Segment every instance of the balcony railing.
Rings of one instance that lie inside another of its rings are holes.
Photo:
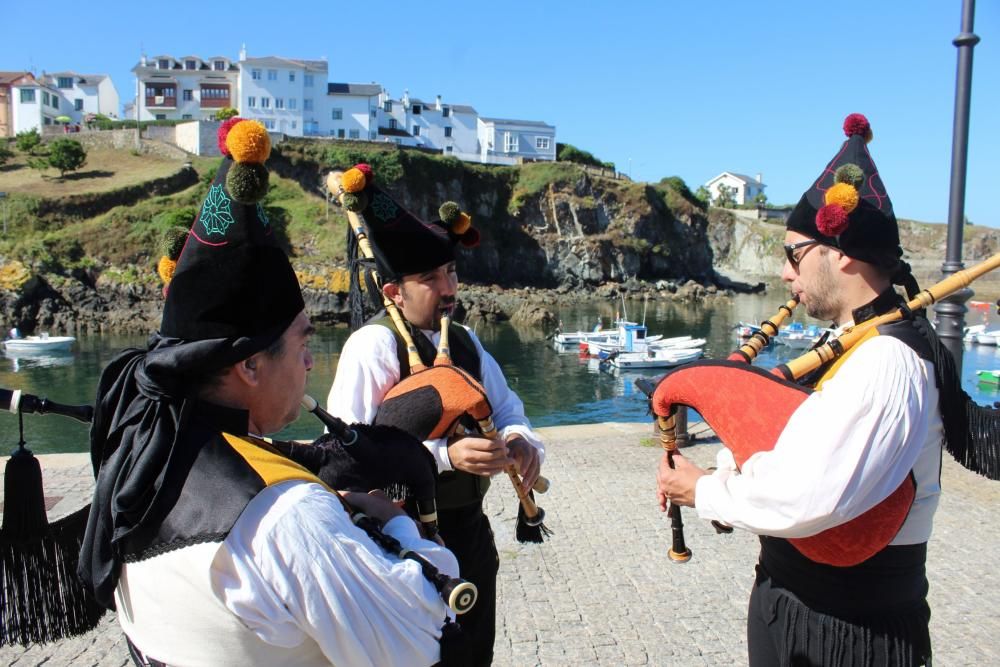
[[[145,106],[149,108],[175,108],[177,105],[177,100],[176,96],[169,97],[163,96],[146,96],[145,101]]]
[[[200,102],[200,108],[221,108],[230,106],[230,99],[228,98],[218,98],[202,99]]]

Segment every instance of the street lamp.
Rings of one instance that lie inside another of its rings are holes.
[[[942,266],[942,272],[946,277],[963,269],[962,252],[970,106],[973,49],[980,39],[973,32],[975,0],[963,0],[962,9],[961,32],[953,41],[958,50],[949,207],[946,259]],[[973,294],[971,289],[965,288],[944,299],[934,307],[938,320],[936,330],[940,338],[954,358],[959,374],[962,368],[964,315],[967,310],[965,303]]]

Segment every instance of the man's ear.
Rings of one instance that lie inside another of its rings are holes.
[[[242,383],[252,387],[258,384],[258,355],[255,354],[249,358],[235,364],[232,368],[235,375]]]
[[[392,282],[388,282],[383,285],[382,290],[383,294],[399,306],[400,306],[401,294],[399,284]]]

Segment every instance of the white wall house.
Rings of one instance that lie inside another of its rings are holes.
[[[35,129],[41,132],[43,127],[56,124],[56,118],[69,113],[69,103],[62,98],[57,88],[36,77],[29,72],[12,82],[10,86],[11,112],[11,135]]]
[[[711,196],[713,203],[718,198],[720,185],[735,189],[734,199],[737,205],[752,204],[757,196],[762,193],[766,187],[762,182],[762,174],[757,174],[756,178],[732,172],[723,172],[704,184]]]
[[[556,157],[556,128],[541,121],[534,121],[479,117],[477,127],[481,162],[508,164],[524,161],[554,161]]]
[[[326,135],[340,139],[373,141],[377,140],[377,133],[379,100],[383,88],[377,84],[328,83],[326,97],[323,101],[323,108],[319,111],[325,120],[321,128],[326,130]]]
[[[378,140],[394,142],[403,145],[424,147],[467,160],[479,161],[478,140],[476,122],[478,115],[474,108],[467,105],[446,103],[437,95],[433,103],[410,97],[407,90],[399,100],[392,99],[388,92],[384,91],[379,99],[378,130]]]
[[[325,112],[326,104],[328,63],[324,60],[304,60],[270,56],[254,58],[247,58],[245,47],[240,51],[239,70],[239,102],[237,106],[241,117],[259,120],[269,130],[284,133],[291,136],[328,136],[330,126]]]
[[[161,120],[213,120],[216,112],[221,108],[237,106],[237,89],[239,74],[237,66],[224,56],[217,56],[206,59],[195,56],[186,56],[179,58],[163,54],[149,59],[144,54],[142,60],[131,70],[136,74],[138,85],[138,117],[140,121]]]
[[[82,123],[86,114],[101,114],[110,118],[118,118],[119,102],[118,92],[108,75],[79,74],[69,71],[45,74],[41,77],[46,83],[57,88],[61,97],[65,100],[65,105],[61,104],[63,115],[70,117],[74,123]]]

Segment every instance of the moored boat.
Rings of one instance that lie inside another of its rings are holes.
[[[3,343],[4,349],[10,353],[48,353],[69,351],[75,341],[75,337],[69,336],[50,336],[47,332],[40,335],[6,339]]]

